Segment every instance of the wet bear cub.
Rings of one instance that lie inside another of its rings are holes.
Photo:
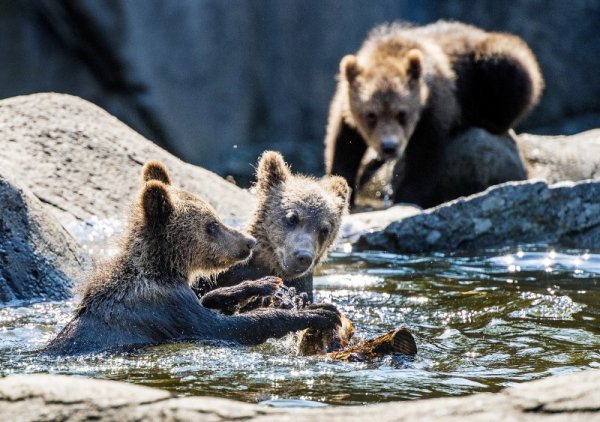
[[[332,177],[318,180],[292,174],[280,154],[273,152],[265,152],[259,161],[257,172],[257,183],[258,205],[248,231],[258,240],[251,261],[233,267],[217,278],[217,288],[201,279],[199,292],[203,305],[227,315],[244,313],[257,308],[305,309],[312,300],[312,273],[315,267],[337,236],[342,216],[346,210],[350,192],[347,184],[341,177]],[[386,354],[399,353],[412,356],[417,353],[416,341],[409,330],[401,328],[379,337],[358,343],[351,342],[354,332],[353,324],[345,315],[340,315],[342,324],[331,329],[308,329],[298,333],[297,354],[308,355],[322,355],[341,360],[369,360]],[[326,308],[335,309],[331,304],[322,304]],[[303,260],[305,253],[310,259]]]
[[[458,196],[470,194],[488,187],[481,186],[460,168],[446,169],[442,165],[446,147],[452,136],[469,127],[480,127],[494,134],[506,133],[537,104],[543,87],[543,80],[535,57],[524,41],[510,34],[487,32],[470,25],[441,21],[427,26],[415,27],[403,24],[382,25],[373,30],[355,55],[348,55],[341,60],[337,89],[331,103],[325,145],[325,160],[326,174],[343,176],[355,192],[365,176],[388,159],[398,159],[392,186],[394,202],[408,202],[427,208]],[[448,194],[444,179],[465,179]],[[367,164],[362,159],[375,154],[377,159]],[[481,165],[476,156],[468,165]],[[519,179],[525,177],[520,173],[515,175]]]
[[[148,162],[143,169],[143,184],[131,212],[128,231],[124,237],[119,254],[113,259],[95,269],[89,276],[83,287],[82,298],[72,319],[45,349],[45,353],[56,355],[89,353],[112,349],[128,349],[142,345],[189,340],[223,341],[244,344],[258,344],[271,337],[281,337],[291,332],[309,328],[330,329],[340,324],[340,316],[334,308],[314,306],[301,311],[291,311],[279,309],[263,309],[241,315],[227,316],[203,307],[188,283],[197,274],[209,275],[225,270],[234,264],[247,259],[256,243],[255,239],[225,225],[209,205],[192,194],[172,186],[166,168],[158,162]]]
[[[216,285],[220,287],[236,285],[244,280],[255,280],[267,276],[276,276],[282,279],[286,286],[293,287],[299,292],[305,292],[312,302],[312,272],[337,237],[342,218],[347,209],[350,190],[345,180],[340,177],[326,177],[319,180],[314,178],[292,174],[280,153],[268,151],[261,156],[258,163],[256,188],[258,204],[249,225],[248,232],[257,239],[257,243],[250,261],[235,266],[218,276]],[[258,280],[255,290],[262,290],[268,297],[273,282]],[[206,293],[211,286],[201,282],[198,287],[198,294]],[[251,281],[247,281],[239,290],[253,285]]]

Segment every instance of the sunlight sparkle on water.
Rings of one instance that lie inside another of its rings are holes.
[[[373,338],[404,325],[413,331],[419,348],[418,356],[410,360],[387,357],[367,363],[347,362],[296,355],[295,338],[291,335],[253,347],[229,347],[212,344],[195,343],[154,346],[134,354],[101,354],[72,358],[40,358],[37,351],[71,319],[75,303],[68,301],[13,305],[0,309],[0,376],[16,373],[38,373],[77,374],[97,378],[120,380],[166,389],[177,395],[204,395],[229,398],[275,406],[311,406],[360,404],[385,401],[454,396],[489,391],[563,371],[573,371],[600,366],[600,336],[597,329],[600,306],[600,255],[585,252],[538,250],[503,251],[476,256],[432,255],[398,255],[390,253],[346,253],[338,249],[322,266],[314,278],[316,302],[333,303],[355,324],[357,339]],[[549,262],[553,272],[545,272]],[[105,244],[92,247],[106,249]]]

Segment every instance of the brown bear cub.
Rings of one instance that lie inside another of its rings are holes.
[[[257,239],[257,243],[250,261],[235,266],[218,276],[216,286],[229,286],[238,285],[242,280],[255,280],[267,276],[276,276],[282,278],[286,286],[293,287],[299,292],[305,292],[312,301],[312,272],[337,237],[342,218],[347,209],[350,190],[345,180],[338,176],[326,177],[320,180],[314,178],[293,174],[279,153],[268,151],[261,156],[258,163],[256,188],[258,204],[248,228],[248,232]],[[271,281],[258,280],[255,289],[268,291]],[[197,289],[200,294],[205,293],[211,287],[201,282]],[[247,281],[247,288],[254,282]]]
[[[243,344],[258,344],[272,337],[281,337],[290,332],[311,328],[330,330],[341,323],[339,313],[331,306],[314,306],[298,311],[278,309],[263,309],[241,315],[226,316],[202,306],[188,283],[197,274],[209,275],[225,270],[234,264],[247,259],[256,243],[255,239],[225,225],[209,205],[192,194],[172,186],[166,168],[158,162],[148,162],[143,169],[143,185],[133,206],[128,229],[117,256],[91,273],[83,287],[83,297],[71,321],[45,349],[46,353],[63,355],[89,353],[112,349],[130,349],[138,346],[177,341],[222,341]]]
[[[417,27],[401,24],[382,25],[373,30],[355,55],[345,56],[341,61],[337,88],[331,104],[325,146],[326,174],[343,176],[355,191],[362,182],[362,175],[389,159],[399,159],[393,186],[393,202],[409,202],[428,208],[450,199],[443,188],[444,173],[461,169],[440,169],[445,147],[453,135],[466,128],[477,126],[495,134],[504,134],[537,104],[543,87],[543,80],[535,57],[524,41],[515,36],[503,33],[486,32],[476,27],[459,23],[440,21],[429,25]],[[466,180],[452,195],[456,197],[473,193],[482,187],[470,180]],[[377,159],[365,166],[363,159],[368,148],[376,153]]]
[[[218,288],[208,291],[213,286],[205,280],[199,280],[198,293],[204,306],[228,314],[242,314],[256,308],[304,309],[312,298],[312,274],[315,267],[337,236],[343,214],[346,210],[349,193],[348,185],[341,177],[331,177],[320,180],[292,174],[280,154],[266,151],[259,160],[257,171],[257,184],[258,204],[248,231],[258,240],[252,258],[247,262],[237,265],[216,278]],[[341,324],[331,329],[308,329],[300,333],[297,350],[300,355],[312,355],[329,353],[329,357],[344,360],[371,359],[375,356],[397,352],[409,355],[417,354],[415,340],[407,329],[400,329],[377,338],[352,346],[350,341],[354,333],[352,322],[341,314]]]

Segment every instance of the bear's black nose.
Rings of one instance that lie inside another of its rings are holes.
[[[299,250],[301,251],[296,251],[294,254],[296,261],[299,267],[307,267],[311,265],[312,263],[313,258],[313,254],[310,252],[306,250]]]
[[[395,155],[398,147],[398,143],[395,140],[385,139],[381,142],[381,150],[383,155],[386,156],[391,156]]]
[[[246,241],[246,245],[249,250],[253,249],[257,242],[255,238],[251,237],[248,237]]]

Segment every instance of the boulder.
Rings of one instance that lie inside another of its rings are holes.
[[[510,182],[492,187],[481,193],[452,201],[394,222],[383,230],[364,234],[357,243],[358,249],[373,249],[401,253],[438,252],[450,252],[460,250],[475,250],[485,248],[498,248],[523,244],[548,244],[578,248],[600,249],[600,181],[564,182],[552,185],[542,181],[526,181],[522,182]]]
[[[18,300],[52,300],[65,299],[71,295],[72,280],[82,272],[86,265],[85,255],[75,241],[46,209],[45,205],[30,192],[17,186],[11,178],[0,175],[0,303]]]
[[[382,422],[420,420],[469,421],[496,420],[547,421],[562,420],[581,421],[600,420],[600,370],[587,370],[577,373],[547,378],[507,388],[498,393],[481,393],[465,397],[432,399],[361,406],[347,406],[307,409],[297,408],[274,408],[211,397],[178,397],[165,391],[113,381],[97,380],[55,375],[14,375],[0,380],[0,412],[5,420],[33,421],[52,420],[189,421],[195,420],[220,421],[240,420],[253,421],[291,421],[298,422],[319,420],[336,421],[350,421],[377,420]]]
[[[595,129],[568,136],[545,136],[526,134],[519,134],[519,143],[522,154],[528,165],[528,177],[536,179],[543,179],[550,183],[568,180],[574,181],[600,178],[600,129]]]
[[[9,174],[23,186],[33,193],[64,226],[71,228],[74,222],[89,224],[93,221],[114,218],[122,220],[141,183],[140,174],[142,165],[148,160],[155,159],[165,163],[172,175],[175,184],[196,194],[213,205],[219,214],[226,218],[246,219],[253,207],[254,196],[209,171],[183,162],[146,139],[103,110],[89,102],[69,95],[46,93],[11,98],[0,101],[0,168],[4,174]]]
[[[461,196],[461,189],[468,187],[471,192],[480,192],[491,186],[509,181],[527,180],[528,176],[526,161],[520,150],[520,139],[514,132],[504,135],[494,135],[481,128],[470,128],[451,139],[446,148],[441,167],[441,189],[447,201]]]

